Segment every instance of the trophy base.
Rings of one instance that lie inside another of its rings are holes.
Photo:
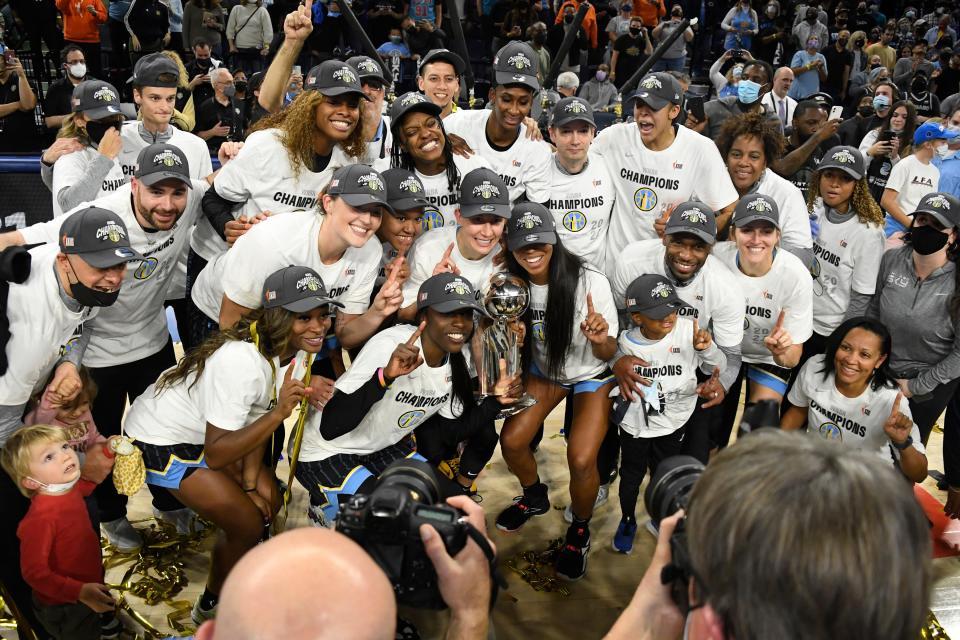
[[[504,407],[498,414],[496,419],[503,419],[515,415],[536,404],[538,400],[527,394],[522,395],[515,404]]]

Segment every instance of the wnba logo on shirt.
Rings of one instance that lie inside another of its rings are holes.
[[[651,189],[647,187],[642,187],[635,192],[634,198],[635,206],[642,211],[651,211],[657,204],[658,198],[655,192]]]
[[[143,260],[138,268],[135,270],[134,275],[135,279],[140,280],[145,280],[152,276],[160,262],[155,257],[150,257]]]
[[[586,227],[587,223],[586,215],[579,211],[570,211],[564,215],[562,222],[563,226],[568,230],[572,232],[577,232]]]
[[[417,426],[422,420],[425,415],[425,410],[416,409],[418,410],[413,410],[403,413],[398,419],[398,426],[402,429],[411,429]]]
[[[444,225],[444,218],[440,211],[435,209],[425,209],[423,213],[422,222],[421,221],[423,231],[427,231],[438,228],[442,228]]]

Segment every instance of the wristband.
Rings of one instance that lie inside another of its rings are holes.
[[[377,370],[378,380],[382,388],[386,389],[390,385],[386,381],[383,366]]]
[[[902,451],[908,448],[913,445],[913,440],[912,436],[908,435],[906,439],[900,444],[891,441],[892,446],[900,451]]]

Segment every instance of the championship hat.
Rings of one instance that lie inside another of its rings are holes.
[[[501,177],[492,170],[485,168],[477,168],[466,174],[461,181],[460,216],[469,217],[490,214],[509,219],[511,215],[511,206],[508,188]]]
[[[530,46],[520,41],[511,41],[498,51],[493,62],[495,83],[497,86],[504,85],[522,85],[528,87],[536,94],[540,89],[540,83],[537,76],[539,68],[539,58]]]
[[[736,227],[741,228],[753,222],[760,221],[765,221],[780,229],[778,204],[771,198],[763,194],[755,193],[742,197],[736,205],[733,216],[733,223]]]
[[[176,179],[192,189],[192,182],[187,157],[179,147],[169,144],[161,143],[147,146],[138,154],[137,167],[134,176],[137,180],[145,185],[150,186],[167,179]]]
[[[267,309],[279,307],[295,313],[304,313],[325,305],[331,305],[343,308],[344,305],[329,296],[321,277],[312,268],[301,266],[288,266],[275,271],[266,278],[263,289],[263,307]]]
[[[856,147],[843,145],[833,147],[826,152],[816,170],[820,173],[826,169],[836,169],[844,172],[851,176],[854,180],[859,180],[866,174],[865,162],[862,154]]]
[[[507,246],[509,251],[514,251],[533,244],[548,244],[555,245],[557,241],[555,222],[552,213],[540,203],[524,202],[513,208],[512,215],[507,225]]]
[[[630,283],[626,291],[626,311],[631,312],[638,312],[657,320],[663,319],[685,305],[677,295],[674,287],[666,277],[655,274],[646,274],[638,277]]]
[[[95,268],[107,268],[132,261],[143,260],[143,256],[131,248],[128,231],[124,222],[116,213],[102,208],[92,206],[66,217],[61,226],[59,243],[61,252],[65,254],[76,255]]]
[[[476,299],[475,290],[469,281],[461,275],[445,272],[430,277],[423,282],[419,288],[417,298],[417,311],[430,307],[441,313],[447,313],[462,309],[472,309],[482,313],[483,311]]]
[[[676,206],[670,216],[664,228],[664,235],[670,235],[684,233],[691,234],[711,245],[716,243],[717,230],[715,213],[703,202],[689,201]]]
[[[375,205],[382,206],[394,214],[394,209],[387,200],[386,184],[381,174],[368,165],[360,164],[351,164],[339,169],[334,173],[331,181],[326,191],[328,195],[340,197],[351,206],[359,208]]]
[[[381,173],[386,184],[387,200],[396,212],[425,207],[430,204],[425,195],[425,189],[420,179],[411,171],[401,168],[391,168]]]

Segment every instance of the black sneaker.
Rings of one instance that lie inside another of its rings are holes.
[[[119,638],[120,634],[124,629],[120,621],[116,616],[115,611],[99,614],[101,629],[101,640],[113,640]]]
[[[550,508],[546,485],[540,483],[529,491],[525,491],[523,496],[515,498],[515,503],[500,513],[496,520],[496,528],[506,532],[513,532],[518,530],[532,517],[544,515],[549,512]]]
[[[556,572],[558,577],[568,581],[575,581],[580,579],[586,574],[587,556],[590,546],[590,532],[588,526],[574,524],[568,528],[564,545],[559,552],[557,559]]]

